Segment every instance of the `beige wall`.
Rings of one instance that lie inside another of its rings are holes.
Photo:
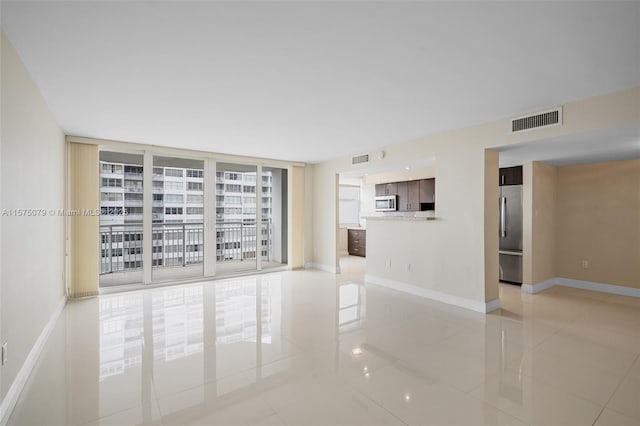
[[[39,335],[65,297],[64,276],[64,216],[49,211],[65,208],[65,146],[64,135],[56,123],[38,89],[3,32],[0,31],[1,54],[0,177],[1,186],[0,201],[2,209],[41,209],[46,215],[22,217],[0,215],[1,238],[0,309],[0,341],[8,343],[8,361],[0,370],[0,400],[4,398]]]
[[[99,291],[100,240],[98,215],[81,214],[70,217],[70,297],[80,297],[97,295]],[[70,143],[70,209],[74,211],[96,210],[100,208],[99,171],[99,153],[98,146],[84,144]]]
[[[375,214],[375,184],[369,183],[363,178],[362,183],[360,197],[361,195],[360,218],[360,225],[366,228],[367,221],[365,217],[370,216]]]
[[[558,277],[556,265],[557,261],[556,247],[557,243],[557,210],[556,206],[557,194],[557,168],[552,166],[536,162],[530,162],[523,165],[523,284],[535,284]]]
[[[557,168],[557,276],[566,278],[640,288],[640,159],[626,161],[610,162]],[[588,268],[582,268],[582,260],[588,261]]]
[[[499,177],[499,155],[496,151],[485,150],[484,154],[485,158],[484,179],[484,235],[485,273],[484,275],[485,289],[485,301],[491,301],[499,298],[499,263],[495,261],[495,257],[492,253],[497,253],[499,249],[498,222],[495,218],[495,211],[497,210],[499,194],[499,187],[497,184]]]
[[[367,238],[366,271],[368,275],[393,281],[409,284],[422,289],[433,289],[446,292],[446,288],[438,288],[437,281],[439,270],[437,263],[438,238],[442,224],[437,221],[428,221],[424,220],[419,222],[403,221],[394,221],[370,219],[367,223]],[[394,235],[390,239],[389,235]]]
[[[366,272],[382,274],[382,278],[407,280],[410,284],[485,303],[493,290],[486,291],[485,285],[496,285],[485,278],[486,265],[498,265],[498,253],[485,253],[485,223],[498,222],[498,208],[485,208],[485,203],[490,202],[495,206],[496,200],[488,201],[485,195],[485,149],[594,130],[640,123],[640,87],[563,105],[563,125],[512,135],[508,132],[509,124],[508,119],[431,136],[420,140],[393,145],[383,148],[386,153],[385,159],[373,158],[369,167],[403,167],[403,163],[418,158],[435,158],[437,170],[437,191],[436,220],[429,223],[409,222],[403,224],[383,222],[373,225],[380,238],[372,234],[372,221],[367,222],[367,268],[379,268]],[[336,209],[336,173],[365,169],[350,164],[350,156],[313,166],[313,262],[333,266],[337,266]],[[425,253],[420,259],[426,271],[423,275],[411,277],[393,274],[392,268],[382,269],[372,259],[377,259],[384,265],[387,259],[392,258],[392,265],[405,263],[403,251],[393,252],[400,244],[392,244],[376,247],[376,241],[399,239],[403,235],[411,238],[406,246],[407,253]]]
[[[556,219],[556,201],[557,169],[551,166],[535,162],[532,165],[533,182],[532,195],[532,208],[531,212],[532,222],[532,283],[538,283],[553,278],[557,276],[556,261],[556,238],[557,234]]]
[[[344,256],[348,254],[348,229],[345,227],[340,227],[338,233],[338,252],[339,256]]]
[[[337,218],[338,211],[337,204],[337,189],[338,183],[337,170],[331,167],[331,163],[313,164],[313,180],[309,194],[312,199],[313,213],[311,249],[311,262],[331,268],[336,268],[340,265],[338,263],[337,240],[338,233]]]
[[[531,162],[527,162],[523,164],[523,175],[522,206],[523,210],[522,215],[523,227],[522,246],[523,244],[522,275],[522,284],[534,284],[533,280],[532,261],[532,212],[533,208],[532,204],[533,200],[532,190],[533,186],[533,167]]]

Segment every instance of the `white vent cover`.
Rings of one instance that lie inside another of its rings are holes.
[[[369,154],[361,154],[363,155],[359,155],[352,157],[352,165],[360,164],[369,162]]]
[[[562,125],[562,107],[558,107],[558,108],[551,110],[530,114],[526,116],[518,117],[511,119],[511,133],[515,133],[545,127]]]

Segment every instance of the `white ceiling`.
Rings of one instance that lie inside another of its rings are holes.
[[[438,132],[529,112],[570,101],[640,85],[640,2],[448,2],[25,2],[1,1],[2,26],[40,88],[57,121],[67,134],[281,159],[315,162],[362,152]]]

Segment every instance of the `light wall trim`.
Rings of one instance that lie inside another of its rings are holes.
[[[315,269],[330,273],[336,274],[340,273],[340,268],[335,266],[318,263],[312,262],[308,262],[304,264],[304,269]]]
[[[556,279],[552,278],[535,284],[522,284],[521,291],[528,294],[535,294],[545,290],[552,287],[556,285]]]
[[[365,277],[365,283],[370,283],[402,292],[434,300],[443,303],[482,313],[487,313],[495,310],[501,307],[501,303],[499,298],[486,302],[482,302],[470,299],[452,295],[437,291],[416,286],[398,281],[366,274]]]
[[[557,286],[562,286],[604,293],[631,297],[640,298],[640,288],[636,288],[616,285],[612,284],[602,283],[557,277],[534,284],[523,284],[521,289],[523,293],[535,294],[552,287]]]

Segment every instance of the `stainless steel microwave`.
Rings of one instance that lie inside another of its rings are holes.
[[[388,196],[379,196],[375,197],[375,211],[397,211],[397,195],[390,195]]]

